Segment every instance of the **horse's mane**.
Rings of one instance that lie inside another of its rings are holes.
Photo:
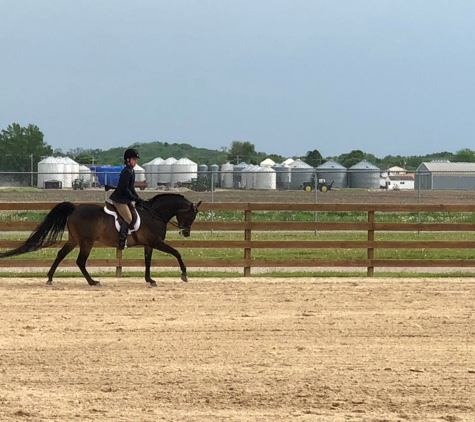
[[[189,202],[183,195],[175,193],[162,193],[156,195],[149,200],[152,204],[158,201],[169,202],[176,202],[178,201]]]

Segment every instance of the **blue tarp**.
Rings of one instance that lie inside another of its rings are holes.
[[[116,166],[105,165],[101,166],[90,166],[91,171],[95,172],[97,176],[97,182],[102,186],[106,185],[117,186],[119,178],[120,173],[125,166],[124,165]]]

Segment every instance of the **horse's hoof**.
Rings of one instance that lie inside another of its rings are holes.
[[[156,282],[157,281],[151,280],[153,281],[149,281],[148,283],[150,287],[156,287],[158,286]]]
[[[103,286],[100,281],[93,281],[91,284],[90,282],[90,286],[95,287],[103,287]]]
[[[48,280],[46,283],[47,286],[52,286],[53,285],[53,281],[52,280]]]
[[[181,276],[181,280],[185,282],[188,282],[188,279],[186,274],[182,274]]]

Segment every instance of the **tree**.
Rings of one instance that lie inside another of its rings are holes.
[[[475,162],[475,155],[474,151],[470,150],[469,148],[465,148],[458,151],[456,153],[453,157],[453,161],[456,162]]]
[[[18,124],[15,123],[0,131],[0,171],[23,172],[27,172],[37,170],[37,163],[44,157],[52,154],[52,150],[51,146],[44,142],[44,135],[36,125],[30,124],[26,127],[22,127]]]
[[[314,167],[317,167],[324,163],[325,161],[319,151],[315,149],[316,150],[310,151],[308,151],[306,156],[304,159],[305,162],[310,165]]]
[[[340,164],[348,168],[358,163],[364,159],[365,159],[365,154],[360,150],[352,150],[351,152],[347,154],[343,154],[339,156],[339,160]]]
[[[247,141],[245,142],[237,141],[233,141],[230,150],[228,154],[228,160],[232,163],[239,164],[239,162],[246,161],[247,163],[251,163],[256,164],[257,158],[257,154],[255,150],[255,146],[251,143]]]

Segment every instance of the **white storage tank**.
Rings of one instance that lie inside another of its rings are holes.
[[[158,173],[157,182],[160,185],[170,185],[172,176],[172,165],[178,161],[173,157],[170,157],[165,160],[157,165],[158,169]]]
[[[45,181],[60,181],[62,186],[63,181],[63,177],[64,167],[63,163],[58,161],[56,158],[51,156],[52,157],[47,157],[38,163],[38,177],[37,186],[40,188],[45,188]]]
[[[136,182],[142,182],[146,181],[145,169],[137,164],[136,164],[135,168],[134,166],[135,178]]]
[[[293,158],[289,158],[285,160],[282,164],[285,164],[290,166],[290,163],[291,165],[294,161],[294,159]]]
[[[84,183],[87,187],[91,187],[92,181],[92,175],[91,171],[87,166],[83,165],[79,165],[79,177]]]
[[[276,164],[272,159],[268,158],[264,159],[259,165],[261,167],[272,167],[276,165]]]
[[[258,171],[256,174],[255,189],[268,190],[276,190],[276,171],[269,167],[258,167]]]
[[[74,183],[75,180],[79,178],[79,164],[69,157],[61,157],[63,158],[64,166],[64,182],[63,187],[72,187]]]
[[[221,187],[226,189],[233,188],[233,177],[234,165],[228,162],[221,166]]]
[[[175,186],[178,182],[183,183],[189,183],[193,179],[197,179],[197,172],[198,168],[197,164],[190,160],[186,158],[182,158],[172,164],[171,169],[172,171],[170,183],[171,186]]]
[[[241,173],[241,187],[245,189],[254,189],[256,184],[256,174],[258,170],[258,166],[253,165],[249,165],[243,169]]]
[[[158,157],[143,165],[143,166],[145,170],[145,179],[148,187],[156,188],[158,180],[159,169],[158,165],[164,162],[164,160],[160,157]]]

